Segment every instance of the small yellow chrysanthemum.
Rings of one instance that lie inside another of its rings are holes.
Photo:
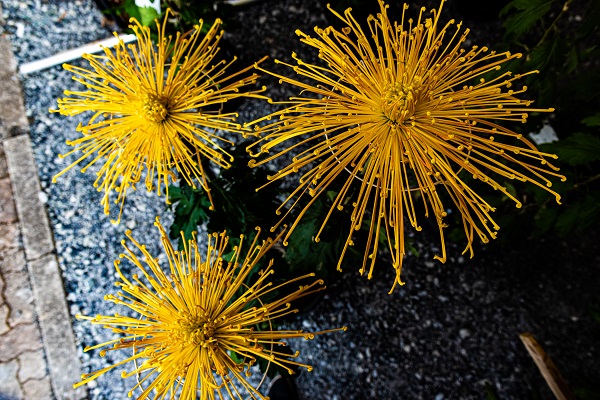
[[[204,260],[199,253],[195,240],[190,240],[182,252],[175,251],[157,217],[156,222],[168,260],[168,272],[164,271],[145,246],[136,242],[128,230],[127,235],[136,248],[132,249],[123,241],[126,252],[122,256],[140,269],[141,275],[134,274],[131,280],[122,275],[117,259],[114,266],[121,280],[116,285],[122,289],[117,295],[107,295],[105,299],[128,308],[140,317],[129,317],[121,315],[88,317],[77,316],[122,334],[122,338],[86,348],[85,351],[110,346],[100,352],[102,356],[109,350],[130,349],[134,355],[113,365],[83,376],[79,386],[89,382],[115,367],[134,362],[135,366],[130,371],[121,373],[124,378],[138,374],[139,382],[130,390],[129,395],[140,389],[139,399],[155,398],[208,399],[222,398],[243,399],[238,389],[243,386],[252,400],[265,398],[243,378],[250,373],[249,368],[261,357],[294,373],[289,366],[299,366],[311,371],[311,367],[293,360],[299,353],[289,356],[275,348],[287,345],[279,340],[290,338],[313,339],[314,335],[347,329],[343,328],[311,333],[300,330],[256,330],[256,325],[299,311],[291,308],[291,301],[325,289],[321,280],[293,289],[287,285],[315,276],[311,273],[275,286],[266,280],[273,272],[271,260],[267,267],[259,272],[255,281],[248,286],[246,280],[261,258],[280,237],[259,243],[257,234],[245,258],[241,260],[240,254],[244,237],[229,256],[231,261],[224,260],[228,247],[228,238],[225,233],[208,235],[208,249]],[[283,293],[278,300],[270,298],[278,292]]]
[[[385,4],[380,0],[380,14],[368,17],[368,31],[363,30],[347,9],[343,16],[330,9],[346,26],[341,30],[315,28],[317,39],[298,31],[301,41],[316,49],[326,67],[306,63],[293,54],[297,66],[276,61],[291,68],[296,73],[317,83],[311,84],[285,76],[271,74],[302,89],[302,94],[285,102],[289,107],[253,122],[276,121],[255,129],[266,136],[248,149],[254,156],[274,152],[259,162],[252,160],[250,166],[268,162],[298,148],[305,149],[294,155],[290,164],[268,179],[278,180],[305,168],[299,184],[277,212],[291,203],[290,211],[308,193],[309,199],[286,235],[285,241],[319,195],[327,191],[334,180],[341,177],[344,182],[315,238],[317,242],[324,227],[337,210],[352,205],[351,226],[338,266],[338,270],[348,246],[353,246],[353,233],[364,225],[370,226],[361,274],[367,270],[370,279],[381,236],[387,241],[396,273],[394,285],[402,283],[400,276],[405,247],[404,238],[405,223],[420,231],[417,215],[422,212],[436,218],[442,245],[441,255],[434,257],[444,262],[446,258],[443,230],[447,211],[437,191],[445,190],[461,214],[468,243],[465,250],[472,252],[472,243],[476,234],[484,243],[495,236],[499,227],[489,214],[495,209],[476,193],[465,177],[481,181],[502,192],[520,207],[521,203],[505,188],[505,179],[534,183],[560,198],[550,187],[549,177],[564,179],[546,159],[557,156],[539,152],[532,143],[520,135],[500,125],[505,121],[526,121],[528,111],[549,112],[553,109],[528,109],[531,102],[517,99],[516,95],[525,92],[526,88],[509,89],[520,76],[506,72],[488,81],[483,76],[521,54],[487,52],[487,48],[474,46],[469,50],[461,49],[469,30],[460,33],[460,23],[453,30],[454,20],[441,27],[438,22],[444,1],[430,18],[423,18],[423,7],[417,21],[405,20],[404,11],[400,23],[390,22]]]
[[[115,204],[120,204],[119,222],[128,188],[134,189],[146,168],[145,186],[149,192],[155,188],[160,197],[163,184],[168,189],[169,181],[176,181],[174,167],[191,186],[195,177],[210,196],[201,161],[204,157],[224,168],[228,168],[233,157],[219,146],[219,142],[232,143],[217,135],[216,129],[246,134],[247,130],[235,121],[237,113],[221,113],[223,103],[242,96],[263,98],[260,94],[265,89],[241,91],[246,87],[255,83],[258,75],[241,76],[251,68],[226,76],[226,71],[235,60],[212,63],[219,50],[218,43],[223,33],[220,29],[221,21],[217,20],[205,36],[201,37],[202,22],[190,32],[172,37],[165,34],[169,9],[162,24],[157,21],[158,41],[156,46],[152,43],[150,29],[142,26],[133,18],[131,24],[139,43],[126,46],[122,40],[112,50],[105,47],[103,56],[84,55],[91,68],[87,69],[69,65],[63,67],[76,75],[72,78],[85,86],[87,91],[64,91],[68,98],[58,99],[58,110],[50,110],[70,117],[91,110],[94,114],[86,125],[79,125],[80,138],[66,143],[75,147],[61,158],[78,152],[79,158],[55,176],[53,180],[78,164],[87,160],[82,172],[97,162],[104,163],[93,186],[104,192],[102,203],[105,213],[109,213],[109,194],[114,189],[118,194]]]

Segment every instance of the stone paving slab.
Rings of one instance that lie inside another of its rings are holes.
[[[28,122],[26,117],[18,78],[15,72],[17,66],[13,56],[9,41],[4,36],[0,36],[0,139],[27,133]]]
[[[4,146],[10,178],[17,206],[17,211],[27,259],[34,260],[54,251],[54,244],[46,210],[40,200],[41,189],[30,140],[28,135],[21,135],[4,140]]]
[[[9,400],[24,399],[23,391],[18,381],[12,378],[17,375],[19,366],[17,360],[13,360],[4,363],[0,363],[0,381],[3,385],[0,394],[0,398]]]
[[[78,357],[62,280],[46,209],[40,198],[41,189],[28,131],[20,85],[16,72],[16,65],[8,39],[0,34],[0,399],[59,400],[83,399],[87,396],[84,388],[73,390],[72,385],[80,379],[81,363]]]
[[[57,397],[63,399],[77,399],[85,397],[85,388],[74,390],[71,386],[80,380],[81,370],[80,361],[77,355],[74,336],[65,298],[65,294],[59,267],[55,254],[50,254],[40,259],[28,262],[36,300],[38,315],[40,322],[46,350],[46,356],[52,379],[52,384]]]
[[[17,218],[16,215],[16,211],[14,207],[14,203],[10,197],[6,196],[2,196],[0,199],[0,223],[5,223],[16,222]],[[10,186],[11,186],[9,178],[5,177],[0,179],[0,193],[7,193],[11,190]]]
[[[8,177],[8,168],[6,162],[6,160],[3,147],[4,146],[0,145],[0,178],[3,178]]]

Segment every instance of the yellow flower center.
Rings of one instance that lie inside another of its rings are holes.
[[[159,123],[163,122],[166,118],[168,114],[168,110],[166,106],[166,99],[161,98],[155,95],[146,94],[143,98],[142,103],[142,108],[144,117],[150,122]]]
[[[416,103],[420,87],[420,79],[417,75],[411,82],[397,82],[387,85],[382,95],[381,105],[381,109],[385,117],[391,122],[395,124],[401,124],[408,118],[413,115],[416,108]]]
[[[200,316],[188,316],[188,318],[180,321],[179,324],[178,335],[180,340],[189,344],[197,346],[206,346],[212,342],[214,342],[215,327],[215,323]]]

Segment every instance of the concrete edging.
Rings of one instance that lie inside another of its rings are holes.
[[[41,188],[24,110],[22,94],[16,71],[16,65],[8,39],[0,37],[0,114],[0,136],[6,159],[23,245],[29,278],[33,293],[33,299],[40,327],[45,356],[47,361],[53,394],[57,399],[76,400],[87,398],[85,388],[72,389],[72,385],[80,380],[81,370],[81,362],[78,356],[61,273],[56,254],[52,232],[45,206],[40,199]]]

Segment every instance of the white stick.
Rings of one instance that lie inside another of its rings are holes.
[[[260,1],[258,0],[226,0],[222,1],[226,4],[228,4],[233,6],[237,6],[245,4],[254,3],[252,2]]]
[[[19,66],[19,73],[23,75],[38,71],[60,64],[80,58],[83,54],[87,53],[91,54],[99,52],[102,50],[101,46],[108,47],[112,47],[117,44],[120,39],[127,43],[135,41],[137,37],[134,35],[127,34],[118,36],[120,38],[112,37],[106,39],[90,43],[74,49],[65,51],[43,59],[23,64]]]
[[[94,42],[75,49],[70,50],[39,60],[23,64],[19,68],[19,73],[23,75],[38,71],[60,64],[80,58],[83,54],[88,53],[92,54],[102,51],[100,46],[111,47],[118,43],[118,39],[114,37]],[[224,0],[224,3],[229,4],[233,6],[237,6],[258,1],[260,0]],[[118,37],[126,43],[130,43],[136,40],[136,36],[127,34]]]

